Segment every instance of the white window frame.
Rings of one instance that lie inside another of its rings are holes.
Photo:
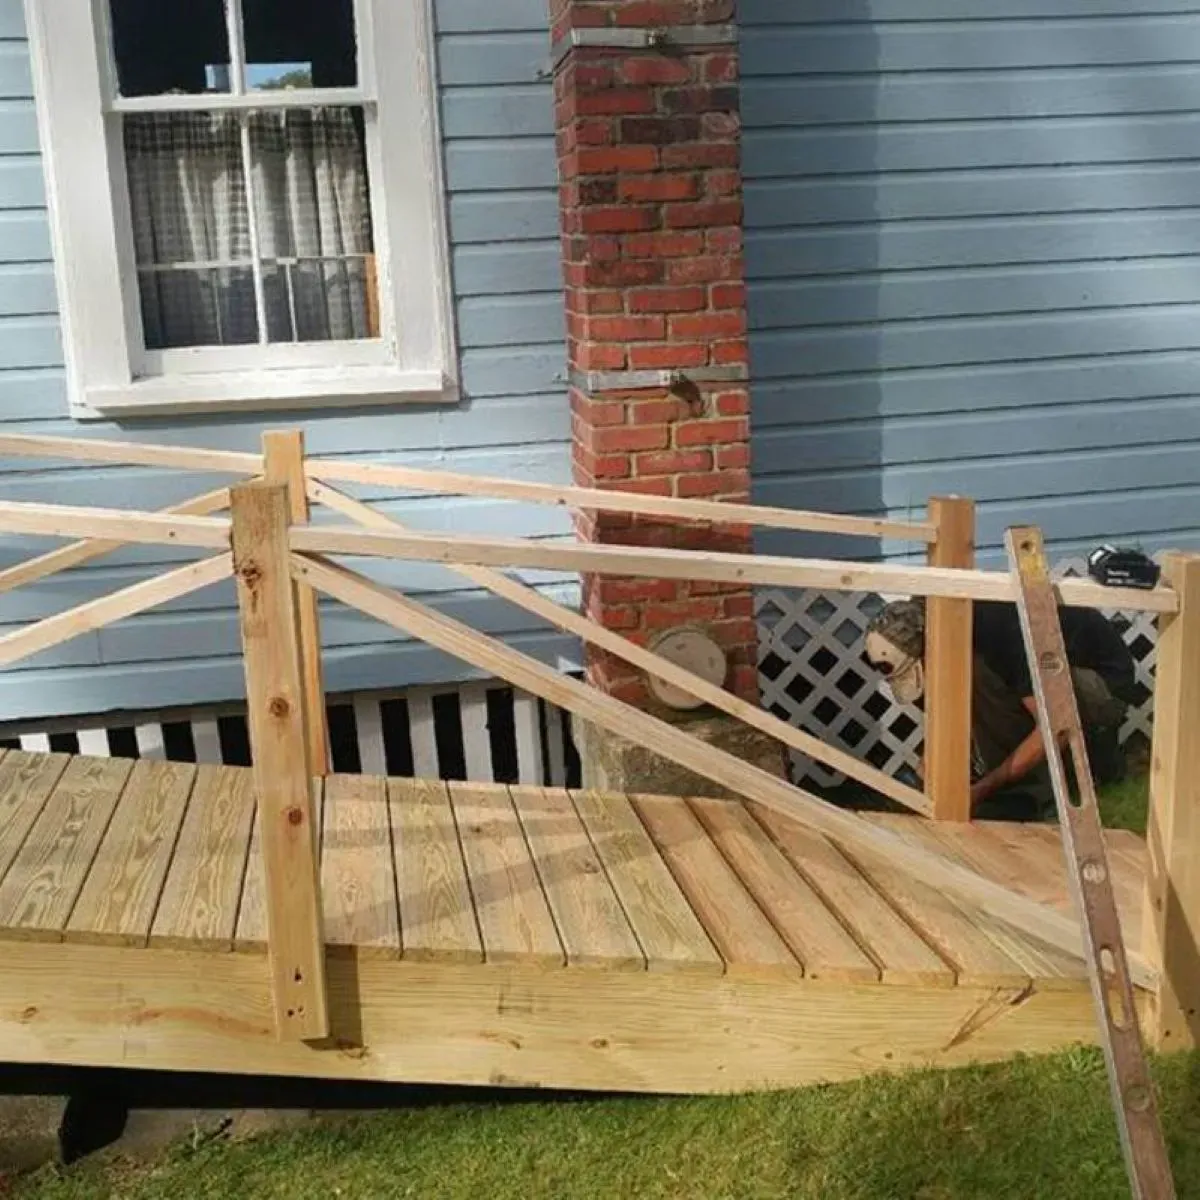
[[[457,400],[457,369],[432,35],[431,0],[354,0],[361,75],[356,89],[299,89],[287,92],[286,103],[301,106],[355,104],[364,106],[379,295],[380,338],[368,340],[146,351],[143,335],[121,129],[122,113],[165,109],[245,109],[263,105],[260,93],[119,98],[108,30],[108,0],[25,0],[55,265],[71,415],[83,419],[141,415]]]

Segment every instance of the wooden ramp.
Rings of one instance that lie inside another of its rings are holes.
[[[332,1038],[319,1045],[277,1041],[266,950],[266,906],[251,773],[245,769],[9,752],[0,759],[0,1060],[398,1080],[669,1092],[704,1092],[794,1086],[909,1065],[952,1065],[1095,1040],[1095,1018],[1083,965],[932,889],[886,863],[852,854],[789,819],[748,804],[343,776],[319,780],[322,884]],[[1058,830],[1046,826],[934,824],[911,816],[872,818],[1036,899],[1070,909]],[[1109,847],[1127,938],[1139,938],[1145,847],[1133,834],[1109,833]]]

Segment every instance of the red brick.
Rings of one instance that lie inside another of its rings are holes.
[[[747,392],[737,391],[720,393],[715,399],[715,410],[721,416],[740,416],[749,414],[750,410],[749,396]]]
[[[705,445],[715,445],[745,441],[749,436],[749,421],[743,418],[683,422],[675,429],[675,442],[677,446],[683,447]]]
[[[707,471],[712,467],[712,457],[710,452],[702,450],[692,451],[671,451],[655,452],[636,455],[634,462],[635,473],[639,476],[658,475],[669,475]]]
[[[638,401],[628,405],[628,417],[629,423],[638,425],[668,423],[679,419],[686,411],[682,402],[672,397],[662,397]]]
[[[648,369],[675,369],[692,368],[706,365],[708,357],[707,347],[702,344],[684,344],[642,345],[630,347],[628,356],[630,370]]]
[[[706,233],[706,240],[708,248],[712,253],[723,254],[740,253],[743,247],[743,235],[740,225],[730,227],[709,229]]]
[[[712,141],[721,142],[736,139],[740,133],[741,125],[740,116],[735,112],[722,112],[705,112],[701,119],[701,139],[705,141]]]
[[[743,265],[739,256],[710,256],[691,257],[668,263],[666,269],[666,282],[677,284],[707,284],[743,278]]]
[[[655,92],[648,88],[615,88],[606,90],[580,94],[576,97],[576,110],[582,116],[649,114],[655,112],[657,104]]]
[[[742,178],[741,173],[738,169],[722,168],[711,170],[705,175],[704,182],[705,193],[711,197],[722,197],[740,194],[742,187]]]
[[[740,163],[740,149],[736,142],[725,143],[711,142],[695,142],[664,146],[662,150],[662,166],[666,169],[689,169],[738,167]]]
[[[744,283],[738,282],[726,282],[713,287],[710,294],[711,305],[714,310],[743,309],[746,304],[746,291]]]
[[[664,279],[664,266],[662,262],[652,261],[625,261],[610,263],[583,263],[578,282],[568,273],[567,282],[572,286],[595,287],[630,287],[659,284]]]
[[[661,174],[642,177],[622,177],[618,184],[619,199],[631,202],[665,201],[678,201],[695,199],[699,194],[699,185],[696,176],[679,174]]]
[[[589,146],[610,145],[614,142],[615,128],[612,121],[599,118],[577,120],[573,126],[573,132],[578,144]]]
[[[719,447],[716,453],[716,465],[718,469],[748,469],[751,464],[751,450],[748,443]]]
[[[703,622],[711,620],[719,620],[722,616],[721,601],[694,598],[688,600],[658,604],[649,604],[643,607],[642,622],[647,631],[673,628],[692,622]]]
[[[686,82],[691,78],[687,60],[660,56],[639,56],[626,59],[619,63],[617,69],[618,76],[623,83],[634,85],[663,84],[677,84]]]
[[[708,55],[703,62],[703,77],[707,82],[720,83],[733,83],[737,81],[739,76],[739,59],[736,53],[725,52]]]
[[[596,598],[602,603],[622,603],[648,601],[670,602],[678,598],[680,585],[679,581],[664,579],[620,577],[596,577],[598,581],[595,590]]]
[[[679,496],[688,498],[713,497],[720,495],[740,495],[749,491],[749,473],[745,471],[724,471],[699,474],[680,475],[676,480],[676,491]]]
[[[631,292],[628,297],[630,312],[685,312],[703,309],[707,304],[707,296],[703,288],[677,288],[641,289]]]
[[[594,481],[621,479],[627,478],[630,472],[630,459],[627,454],[605,455],[597,455],[577,443],[573,447],[573,455],[575,462],[577,478],[581,477]]]
[[[576,155],[579,172],[584,175],[589,175],[622,172],[651,172],[658,166],[659,152],[652,146],[616,146],[581,149]]]
[[[598,290],[572,289],[568,292],[567,309],[587,315],[621,313],[624,308],[624,292],[610,290]]]
[[[745,314],[741,310],[715,313],[698,313],[671,317],[669,324],[669,337],[683,339],[726,338],[739,337],[745,333]]]
[[[619,631],[637,629],[642,624],[640,607],[628,606],[607,606],[603,611],[603,623],[606,628]]]
[[[740,201],[726,200],[671,204],[665,207],[664,216],[665,223],[668,228],[687,228],[721,226],[737,224],[742,220],[742,205]]]
[[[655,228],[659,220],[658,210],[652,207],[610,206],[586,209],[581,212],[581,227],[585,233],[619,233],[649,230]]]
[[[739,104],[738,88],[734,86],[705,85],[696,87],[666,89],[661,94],[662,109],[668,113],[695,113],[706,114],[736,112]]]
[[[585,178],[564,186],[562,190],[568,194],[564,198],[564,206],[584,205],[588,206],[614,204],[619,201],[619,180],[613,176],[609,178]],[[609,149],[580,152],[579,159],[583,159],[584,154],[616,155],[622,151]]]
[[[652,477],[646,478],[629,479],[621,484],[621,490],[635,492],[640,494],[665,496],[671,494],[671,479],[666,477]],[[610,517],[618,514],[609,514]]]
[[[624,403],[593,399],[578,390],[571,389],[570,399],[571,411],[589,426],[608,426],[625,424],[627,407]]]
[[[669,443],[671,430],[666,426],[626,426],[602,427],[591,432],[590,447],[596,454],[628,453],[642,451],[664,449]]]
[[[612,87],[616,79],[614,63],[591,60],[575,62],[569,74],[563,73],[568,76],[564,81],[567,87],[596,89]]]
[[[622,239],[623,254],[631,258],[681,258],[702,253],[705,243],[703,231],[686,231],[684,232],[659,232],[647,234],[631,234]]]
[[[572,360],[582,370],[622,370],[626,365],[626,357],[624,348],[618,345],[590,343],[576,343]]]
[[[746,619],[754,617],[754,603],[753,596],[744,592],[739,594],[727,596],[722,602],[723,616],[727,618],[741,618]]]
[[[698,141],[701,135],[701,123],[699,117],[651,117],[623,117],[620,122],[620,140],[622,144],[663,146],[665,154],[673,145]]]
[[[593,317],[587,320],[587,336],[593,340],[622,342],[629,341],[662,341],[665,335],[666,321],[663,316],[644,316],[636,317],[623,315],[611,317]]]
[[[731,341],[714,343],[711,348],[712,363],[716,365],[726,365],[747,364],[749,360],[748,343],[744,340]]]

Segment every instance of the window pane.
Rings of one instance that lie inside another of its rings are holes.
[[[127,97],[173,93],[229,92],[229,52],[223,0],[188,0],[184,3],[161,0],[110,0],[113,45],[120,95]]]
[[[252,114],[250,122],[254,196],[259,251],[263,261],[268,340],[305,342],[365,338],[379,336],[374,280],[374,251],[362,109],[333,107],[316,110],[280,110]]]
[[[352,0],[243,0],[244,30],[246,53],[246,85],[248,89],[275,89],[287,87],[354,87],[358,80],[356,43]]]
[[[238,117],[234,114],[198,113],[158,113],[125,117],[124,137],[140,295],[147,349],[257,343],[258,339],[249,220]]]

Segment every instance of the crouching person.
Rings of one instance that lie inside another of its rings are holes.
[[[973,684],[971,702],[972,766],[972,815],[978,818],[1017,820],[1053,819],[1055,806],[1026,652],[1015,604],[977,601],[973,607]],[[1064,608],[1059,613],[1093,774],[1098,784],[1112,783],[1125,775],[1125,761],[1118,734],[1130,704],[1135,702],[1135,663],[1118,630],[1100,613],[1092,609]],[[883,678],[886,687],[899,703],[922,705],[924,690],[925,603],[921,599],[889,603],[872,621],[867,632],[864,658]]]

